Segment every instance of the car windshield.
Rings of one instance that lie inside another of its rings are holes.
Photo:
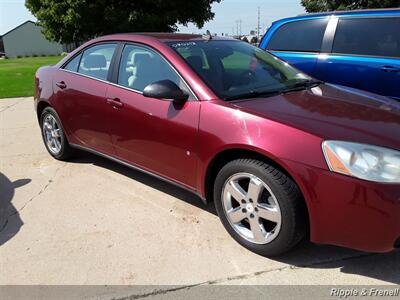
[[[199,41],[190,41],[168,42],[168,45],[182,57],[213,91],[218,97],[227,101],[244,98],[252,98],[260,96],[266,96],[293,90],[303,89],[319,83],[290,65],[265,51],[244,42],[232,40],[201,40]]]

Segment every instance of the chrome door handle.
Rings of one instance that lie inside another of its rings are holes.
[[[114,107],[112,108],[119,109],[123,107],[123,103],[117,98],[113,99],[106,99],[106,103],[112,106]]]
[[[64,81],[59,81],[61,82],[57,82],[56,85],[57,86],[61,89],[65,89],[67,86]]]

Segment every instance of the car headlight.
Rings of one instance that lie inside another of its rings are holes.
[[[362,179],[376,182],[393,183],[400,183],[400,151],[390,149],[371,145],[348,142],[340,141],[324,141],[322,145],[325,158],[331,171],[355,177]]]

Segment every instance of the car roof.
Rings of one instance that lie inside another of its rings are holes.
[[[173,33],[151,32],[140,32],[136,33],[123,33],[112,35],[108,35],[103,38],[108,38],[118,36],[119,38],[123,37],[128,39],[140,36],[142,36],[156,39],[162,42],[177,41],[203,40],[206,39],[206,35],[197,34],[177,33]],[[212,40],[224,40],[228,39],[228,38],[217,36],[212,36]]]
[[[333,11],[321,12],[311,13],[301,14],[297,16],[299,17],[303,17],[308,16],[312,17],[319,16],[342,15],[351,14],[363,14],[384,13],[388,13],[388,14],[393,12],[398,13],[400,13],[400,8],[387,8],[385,9],[363,9],[353,10]]]
[[[388,9],[365,9],[357,10],[335,11],[321,12],[301,14],[293,17],[285,18],[277,20],[272,23],[274,25],[279,25],[287,23],[292,21],[312,19],[321,18],[332,16],[339,16],[337,17],[344,16],[342,17],[351,16],[360,16],[358,17],[365,16],[387,16],[400,15],[400,8],[390,8]]]

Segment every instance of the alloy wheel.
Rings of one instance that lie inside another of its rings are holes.
[[[266,244],[271,242],[278,236],[282,223],[281,211],[277,199],[269,186],[263,181],[255,175],[248,173],[237,173],[228,178],[223,186],[222,195],[224,212],[232,228],[243,238],[253,243],[260,244]]]
[[[62,141],[61,128],[56,119],[52,114],[48,114],[44,117],[42,126],[43,136],[47,147],[51,153],[56,155],[59,154],[62,148]]]

